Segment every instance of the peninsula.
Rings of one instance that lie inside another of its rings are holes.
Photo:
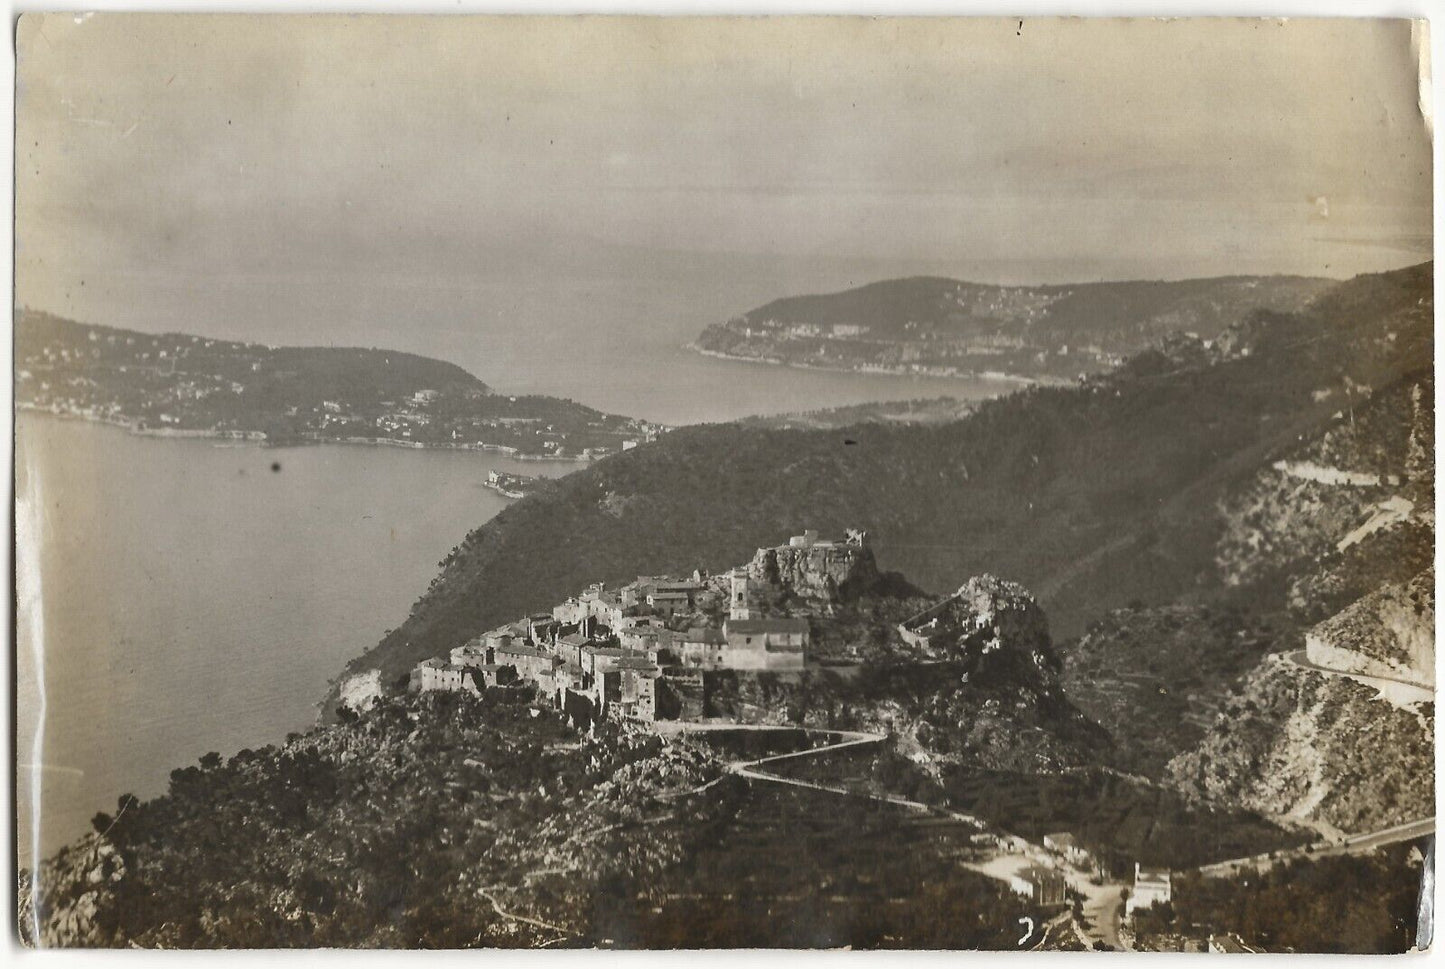
[[[477,449],[500,452],[519,459],[588,459],[602,457],[654,438],[666,428],[637,419],[604,413],[569,400],[545,396],[500,394],[464,369],[439,360],[390,350],[334,347],[276,347],[173,333],[152,334],[81,323],[25,308],[17,312],[15,334],[15,406],[116,424],[138,433],[238,439],[276,445],[342,443]]]
[[[1064,383],[1109,369],[1163,339],[1182,333],[1208,340],[1255,311],[1295,312],[1334,282],[1328,279],[1286,276],[1242,276],[1171,281],[1104,282],[1045,286],[997,286],[940,277],[915,277],[882,281],[836,293],[783,298],[703,330],[692,348],[719,357],[808,368],[926,376],[1013,379],[1028,383]]]

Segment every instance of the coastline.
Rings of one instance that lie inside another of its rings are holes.
[[[520,453],[506,445],[429,443],[378,437],[327,438],[311,434],[284,442],[272,442],[260,431],[220,431],[208,429],[140,428],[135,420],[126,420],[38,406],[29,402],[15,401],[16,413],[26,412],[51,416],[63,419],[110,426],[140,437],[210,440],[227,443],[219,446],[293,447],[328,445],[342,445],[403,448],[423,450],[453,450],[495,453],[516,461],[590,464],[595,458],[591,456],[561,456]]]
[[[1071,386],[1074,382],[1068,378],[1032,377],[1004,372],[989,371],[960,373],[946,373],[878,365],[842,366],[831,366],[791,361],[777,357],[757,357],[732,354],[704,348],[695,342],[685,343],[685,349],[701,355],[724,360],[784,367],[793,369],[852,374],[903,377],[919,377],[941,380],[989,380],[1013,383],[1022,386]]]
[[[518,492],[510,491],[498,485],[495,485],[488,482],[483,482],[481,486],[495,492],[506,498],[515,500],[525,497],[524,493]]]

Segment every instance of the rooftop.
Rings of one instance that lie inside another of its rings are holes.
[[[1018,876],[1036,884],[1041,885],[1050,881],[1063,881],[1063,875],[1056,870],[1035,865],[1019,871]]]
[[[636,655],[631,651],[617,647],[590,646],[584,648],[584,651],[592,655],[612,658],[621,657],[628,657]]]
[[[740,634],[795,633],[807,633],[810,627],[807,619],[795,618],[765,618],[763,619],[750,619],[728,620],[725,626],[725,632]]]
[[[1228,934],[1210,935],[1209,943],[1221,953],[1230,954],[1237,954],[1256,953],[1255,949],[1249,948]]]
[[[548,658],[550,654],[542,650],[524,646],[516,645],[497,646],[496,655],[522,656],[540,658]]]

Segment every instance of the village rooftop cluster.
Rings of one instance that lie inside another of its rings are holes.
[[[813,633],[808,618],[760,615],[754,594],[760,585],[807,586],[797,591],[827,591],[850,572],[866,543],[865,533],[851,532],[843,542],[822,539],[808,530],[773,549],[760,548],[750,565],[712,576],[698,569],[686,577],[644,576],[613,590],[598,582],[546,612],[532,615],[489,631],[453,649],[447,659],[431,658],[413,669],[408,684],[410,691],[462,691],[479,693],[487,687],[532,687],[583,730],[604,719],[650,722],[661,719],[695,719],[702,715],[702,672],[719,670],[800,671],[806,667]],[[802,580],[770,576],[779,559],[812,561],[787,573]]]

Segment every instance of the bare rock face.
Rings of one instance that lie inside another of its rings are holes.
[[[1315,626],[1306,636],[1307,654],[1313,664],[1343,672],[1402,679],[1425,686],[1434,686],[1435,647],[1434,642],[1434,571],[1431,567],[1404,584],[1387,583],[1334,616]]]
[[[23,942],[34,947],[96,947],[116,944],[110,932],[99,924],[98,915],[113,886],[125,877],[125,863],[113,845],[98,835],[92,834],[42,863],[35,872],[20,872],[20,931]]]
[[[1007,644],[1034,650],[1049,644],[1050,640],[1047,618],[1031,593],[1021,585],[989,574],[983,574],[969,579],[956,593],[959,603],[971,615],[973,627],[986,633],[987,639],[982,648],[984,652],[991,652]]]
[[[1047,616],[1029,591],[1020,584],[987,573],[970,578],[953,594],[906,621],[899,628],[905,640],[923,646],[940,657],[987,659],[994,664],[1005,654],[1024,657],[1040,672],[1055,673],[1059,668],[1052,646]]]
[[[747,568],[750,581],[782,587],[802,596],[832,600],[846,594],[849,589],[866,588],[876,581],[879,574],[871,548],[861,541],[845,542],[815,542],[805,545],[789,545],[758,549]]]

